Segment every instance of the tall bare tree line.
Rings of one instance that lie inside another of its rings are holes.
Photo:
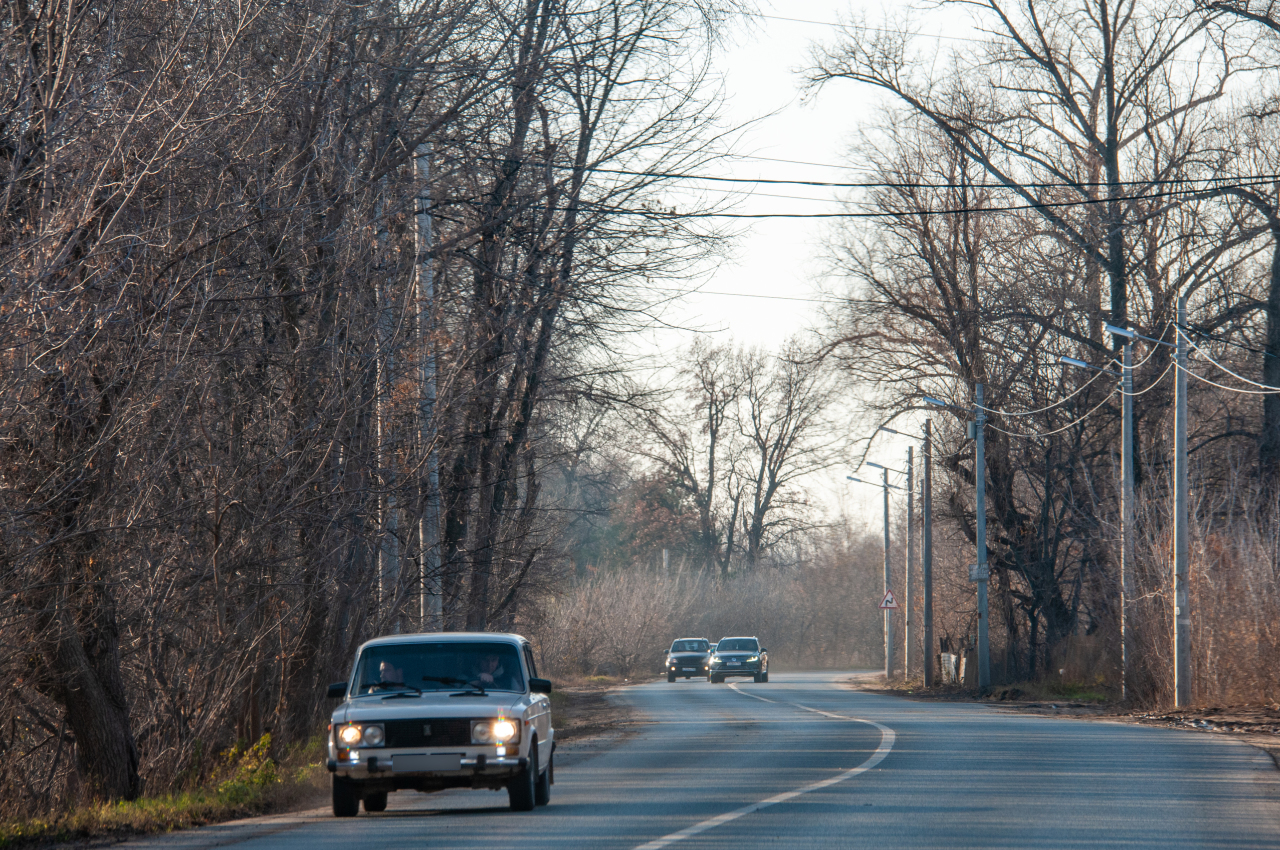
[[[270,733],[285,743],[313,735],[320,687],[370,633],[422,626],[435,598],[444,625],[483,629],[510,616],[525,586],[556,561],[556,522],[538,510],[543,468],[564,456],[552,412],[614,380],[609,336],[642,321],[647,276],[680,273],[719,240],[715,231],[673,226],[645,213],[658,178],[617,174],[691,168],[710,155],[704,62],[721,13],[710,5],[656,2],[384,3],[18,1],[0,4],[0,190],[3,194],[0,413],[3,608],[3,781],[12,808],[44,807],[80,795],[125,799],[172,781],[203,747]],[[438,498],[440,528],[418,521]]]
[[[1276,314],[1274,104],[1262,93],[1275,77],[1275,43],[1239,18],[1253,6],[1227,4],[1172,10],[1141,1],[1033,0],[1012,6],[993,0],[967,6],[983,34],[941,62],[921,63],[908,25],[896,32],[852,27],[837,44],[817,52],[810,79],[817,86],[853,81],[883,94],[882,120],[856,156],[871,163],[883,184],[857,200],[879,214],[874,225],[848,228],[833,255],[855,282],[852,297],[831,318],[832,349],[862,385],[881,421],[893,420],[931,394],[971,408],[974,384],[986,388],[987,469],[975,470],[962,416],[939,412],[946,500],[939,516],[974,542],[974,475],[986,475],[993,617],[1007,677],[1034,677],[1062,658],[1074,634],[1115,635],[1119,621],[1118,461],[1120,397],[1113,377],[1063,367],[1061,354],[1114,370],[1117,340],[1103,330],[1104,321],[1165,341],[1174,340],[1178,296],[1188,294],[1193,312],[1186,331],[1207,356],[1257,384],[1236,380],[1207,359],[1192,360],[1193,371],[1224,385],[1225,390],[1192,380],[1192,447],[1204,487],[1239,486],[1227,476],[1247,457],[1256,504],[1267,505],[1279,473],[1273,448],[1280,418],[1274,394],[1280,314]],[[1154,505],[1170,498],[1172,354],[1164,345],[1139,343],[1135,384],[1140,486]],[[1168,549],[1142,554],[1139,596],[1139,628],[1162,633],[1171,615]],[[1162,699],[1171,681],[1154,655],[1130,683],[1138,699]],[[1152,509],[1141,533],[1168,546],[1169,512]],[[1240,565],[1206,556],[1196,567],[1204,575]],[[1231,650],[1219,646],[1196,662],[1206,668]],[[1118,652],[1101,673],[1118,681]],[[1274,524],[1276,517],[1265,510],[1249,519]]]

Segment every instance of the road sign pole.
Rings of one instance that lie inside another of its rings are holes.
[[[932,686],[934,657],[933,644],[932,597],[932,555],[931,470],[932,449],[931,440],[931,420],[925,420],[924,427],[922,494],[922,562],[921,567],[923,590],[922,616],[923,620],[923,671],[925,688]]]
[[[985,481],[985,447],[984,443],[985,411],[983,384],[977,383],[975,389],[975,455],[976,535],[978,570],[977,595],[978,617],[978,688],[984,691],[990,687],[990,673],[988,639],[988,572],[986,530]]]
[[[891,589],[891,565],[890,542],[888,469],[882,470],[883,486],[884,532],[884,547],[883,578],[884,590],[887,595]],[[893,679],[893,660],[894,647],[892,613],[890,609],[886,608],[884,614],[885,668],[886,681]]]

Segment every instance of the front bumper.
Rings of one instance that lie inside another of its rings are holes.
[[[708,662],[704,661],[692,661],[688,662],[678,661],[674,665],[668,664],[665,669],[667,673],[679,676],[703,676],[707,675],[709,667]]]
[[[743,662],[743,664],[730,666],[726,664],[717,665],[710,668],[710,672],[715,675],[732,676],[756,675],[764,670],[762,662]]]
[[[517,773],[527,765],[527,759],[516,753],[497,755],[494,748],[472,748],[459,751],[426,754],[420,749],[367,749],[359,751],[359,760],[329,758],[326,765],[329,772],[351,779],[362,780],[400,778],[450,778],[482,774],[489,776],[509,776]],[[428,756],[455,756],[458,767],[454,769],[410,770],[396,769],[394,760],[396,756]]]

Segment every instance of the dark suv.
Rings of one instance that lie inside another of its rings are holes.
[[[768,659],[767,650],[763,649],[756,637],[733,637],[720,639],[709,663],[709,681],[717,683],[723,682],[725,678],[735,676],[752,676],[755,682],[768,682]]]
[[[674,641],[665,658],[664,666],[668,682],[674,682],[677,677],[688,678],[709,676],[710,642],[704,638],[682,638]]]

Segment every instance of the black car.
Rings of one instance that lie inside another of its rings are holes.
[[[664,666],[668,682],[674,682],[678,676],[687,679],[697,676],[709,678],[710,642],[704,638],[682,638],[674,641],[665,658]]]
[[[757,683],[768,682],[768,659],[767,650],[763,649],[756,637],[733,637],[721,639],[710,659],[709,666],[709,681],[721,684],[727,677],[738,676],[751,676]]]

